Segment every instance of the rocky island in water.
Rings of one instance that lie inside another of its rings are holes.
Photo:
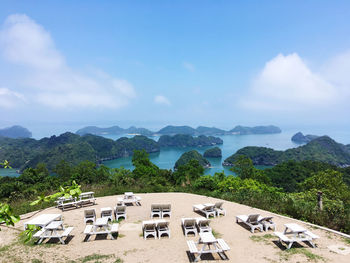
[[[182,165],[186,165],[189,161],[193,160],[197,160],[201,166],[202,166],[205,168],[209,168],[211,165],[209,161],[202,156],[199,152],[195,150],[191,150],[182,154],[178,160],[176,162],[174,167],[175,171],[178,167]]]

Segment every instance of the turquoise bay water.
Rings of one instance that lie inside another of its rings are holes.
[[[0,176],[4,176],[5,178],[5,176],[14,177],[19,175],[16,171],[16,169],[0,168]]]
[[[278,134],[250,135],[231,135],[219,136],[223,141],[223,145],[218,146],[222,151],[223,158],[207,158],[211,164],[211,168],[205,170],[205,174],[213,174],[217,172],[225,171],[225,174],[232,174],[228,167],[223,167],[222,162],[228,157],[237,151],[237,150],[246,146],[260,146],[272,148],[278,150],[284,150],[290,148],[299,146],[290,140],[291,136],[296,132],[285,132]],[[175,163],[184,152],[195,149],[202,154],[210,147],[187,147],[185,148],[169,147],[167,148],[162,148],[160,152],[150,154],[150,160],[159,167],[163,169],[173,169]],[[127,169],[134,169],[131,162],[132,156],[104,162],[105,165],[111,168],[116,168],[123,167]],[[105,136],[112,139],[117,139],[119,136]],[[151,137],[155,140],[158,140],[158,137]]]

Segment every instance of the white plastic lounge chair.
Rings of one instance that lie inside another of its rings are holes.
[[[94,223],[96,220],[96,210],[94,209],[88,209],[84,210],[84,223],[90,222]]]
[[[117,220],[122,217],[125,219],[126,219],[126,206],[116,206],[115,209],[115,216],[116,220]]]
[[[259,222],[263,224],[263,227],[266,232],[269,228],[274,230],[275,232],[276,228],[275,223],[272,221],[273,217],[265,217],[259,220]]]
[[[211,214],[214,218],[216,215],[216,211],[214,209],[214,205],[207,205],[200,204],[196,205],[193,205],[193,211],[197,211],[201,212],[205,214],[206,218],[210,218],[209,217]]]
[[[205,232],[211,232],[212,230],[212,228],[210,226],[210,220],[208,219],[200,218],[196,218],[196,222],[198,229],[200,233]]]
[[[75,227],[69,227],[65,229],[64,229],[63,233],[59,233],[55,232],[47,231],[44,229],[39,230],[38,232],[33,235],[34,238],[38,238],[38,244],[39,244],[46,238],[50,238],[48,239],[54,238],[58,238],[61,243],[64,244],[65,244],[65,240],[62,239],[65,237],[66,237],[66,241],[70,234],[74,228]]]
[[[160,239],[163,234],[167,234],[170,239],[170,235],[169,222],[161,222],[157,224],[158,238]]]
[[[150,235],[154,237],[155,240],[157,237],[156,223],[147,223],[143,225],[143,231],[144,239],[146,240],[149,235],[150,237]]]
[[[188,234],[188,233],[192,233],[196,236],[198,233],[196,225],[196,219],[192,218],[183,218],[181,219],[182,223],[182,226],[184,230],[185,236],[189,235]]]
[[[166,215],[167,216],[171,217],[171,204],[165,204],[161,205],[161,216],[163,219]]]
[[[155,217],[153,216],[158,216],[160,219],[162,215],[161,209],[161,205],[159,204],[152,204],[151,207],[151,218]]]
[[[256,228],[260,229],[261,232],[263,232],[263,224],[258,220],[261,220],[262,219],[259,214],[252,214],[250,215],[240,215],[236,216],[236,223],[240,222],[239,221],[243,222],[243,223],[251,228],[251,232],[254,233],[254,231]]]
[[[112,221],[113,219],[113,209],[110,207],[104,207],[106,208],[101,208],[101,218],[105,217],[109,218],[107,219]]]
[[[222,208],[223,202],[218,202],[216,203],[215,204],[214,208],[215,210],[218,217],[220,214],[226,215],[226,210]]]

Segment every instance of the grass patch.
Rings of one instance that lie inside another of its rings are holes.
[[[141,233],[140,232],[139,237],[143,237],[143,233]]]
[[[94,261],[95,262],[99,260],[107,259],[112,257],[112,255],[103,255],[97,254],[93,254],[91,255],[85,256],[84,258],[80,259],[80,263],[81,261],[82,263]]]
[[[265,244],[269,244],[271,239],[274,239],[275,237],[274,235],[270,234],[264,234],[266,235],[261,236],[263,235],[254,235],[250,236],[250,239],[255,242],[264,242]]]
[[[123,234],[118,234],[118,238],[122,238],[126,236]]]
[[[350,245],[350,238],[345,238],[344,236],[343,241],[344,243]]]
[[[215,238],[219,238],[222,237],[222,234],[213,229],[212,228],[212,233]]]
[[[123,255],[126,256],[128,255],[126,254],[133,253],[134,253],[138,251],[138,249],[134,248],[136,249],[128,250],[124,251]]]
[[[117,258],[114,263],[123,263],[124,262],[121,258]]]
[[[10,245],[7,245],[0,247],[0,252],[3,253],[9,251],[9,250],[12,246],[12,244],[8,244]]]
[[[304,255],[307,259],[307,261],[317,262],[320,260],[325,261],[325,259],[321,256],[315,254],[304,248],[290,248],[292,249],[287,249],[281,252],[280,253],[281,260],[286,261],[290,259],[293,255],[299,254]]]
[[[43,261],[39,259],[32,259],[31,262],[34,263],[42,263]]]

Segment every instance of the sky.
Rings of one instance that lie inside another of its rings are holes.
[[[38,127],[64,128],[70,126],[76,128],[88,125],[118,125],[122,127],[132,125],[154,128],[169,124],[195,126],[202,125],[231,128],[238,124],[247,125],[262,125],[273,124],[284,127],[336,127],[347,130],[350,126],[350,1],[205,1],[92,1],[88,0],[34,1],[1,0],[0,16],[0,127],[18,124],[31,128]]]

